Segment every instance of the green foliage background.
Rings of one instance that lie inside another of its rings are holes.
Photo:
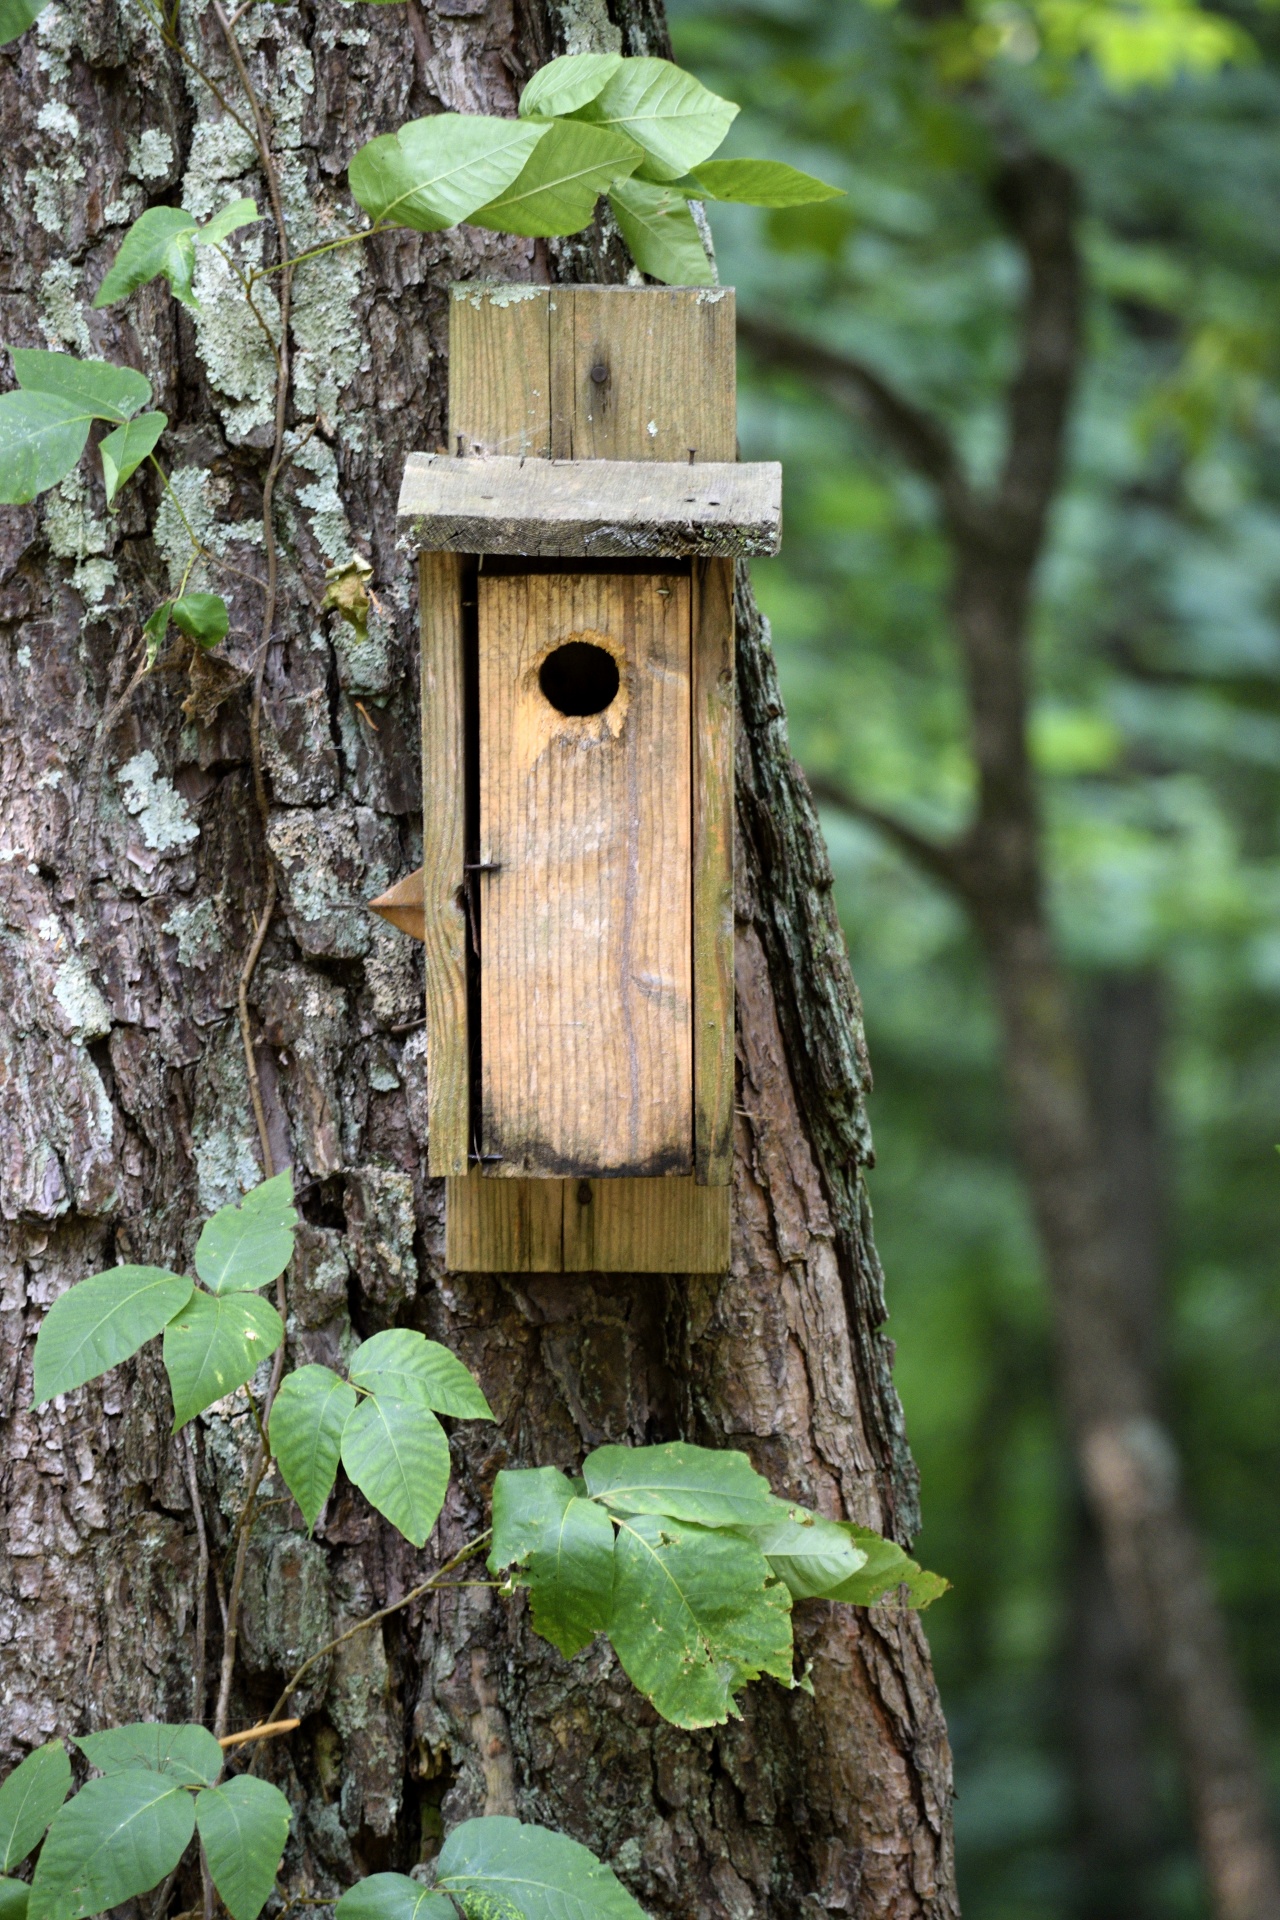
[[[946,419],[979,472],[1000,453],[999,392],[1013,365],[1019,266],[981,191],[989,135],[956,80],[985,69],[988,101],[1075,168],[1084,196],[1090,315],[1084,383],[1036,616],[1036,738],[1059,934],[1084,996],[1103,969],[1160,969],[1170,1020],[1161,1084],[1168,1189],[1167,1393],[1257,1721],[1280,1779],[1280,1294],[1276,1255],[1280,1048],[1280,17],[1244,8],[1221,16],[1224,35],[1247,32],[1254,51],[1213,71],[1192,16],[1171,11],[1145,40],[1094,34],[1102,65],[1068,60],[1070,9],[991,8],[933,26],[854,0],[672,0],[676,58],[745,107],[724,151],[773,151],[847,189],[848,199],[782,212],[716,209],[721,274],[748,307],[863,355]],[[1067,1731],[1069,1597],[1079,1536],[1075,1487],[1053,1410],[1047,1300],[1005,1118],[993,1017],[962,913],[870,832],[832,814],[825,820],[875,1068],[873,1194],[908,1426],[924,1485],[920,1556],[955,1582],[927,1622],[957,1754],[960,1888],[967,1920],[1055,1920],[1107,1912],[1083,1880]],[[772,621],[798,758],[935,832],[963,821],[970,783],[957,664],[943,601],[948,561],[926,492],[879,446],[787,379],[754,375],[744,355],[740,412],[744,457],[786,460],[785,555],[753,568],[758,595]],[[1163,1835],[1127,1911],[1170,1920],[1204,1912],[1170,1754],[1156,1750]]]

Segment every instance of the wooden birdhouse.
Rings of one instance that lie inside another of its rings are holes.
[[[401,528],[419,555],[425,866],[372,905],[425,944],[430,1173],[448,1176],[447,1261],[455,1271],[717,1271],[728,1265],[733,1099],[733,558],[778,550],[781,469],[736,463],[732,291],[463,285],[452,290],[448,451],[408,456],[400,502]]]

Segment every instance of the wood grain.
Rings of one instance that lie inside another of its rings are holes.
[[[469,1160],[470,1108],[464,883],[464,683],[461,558],[447,553],[423,553],[419,569],[421,650],[423,803],[422,936],[425,947],[429,1135],[427,1168],[433,1176],[466,1174]]]
[[[588,557],[663,557],[768,555],[778,552],[781,535],[781,468],[778,463],[689,463],[588,460],[527,461],[501,456],[458,458],[443,454],[409,454],[398,507],[401,528],[423,548],[501,555]]]
[[[550,313],[551,411],[551,454],[556,459],[582,459],[733,462],[736,458],[735,302],[732,289],[674,289],[576,286],[554,288]]]
[[[629,1178],[563,1182],[563,1267],[568,1272],[615,1271],[713,1273],[727,1270],[730,1254],[730,1189],[726,1186],[700,1186],[691,1180]]]
[[[485,452],[522,457],[547,458],[551,453],[548,288],[508,284],[467,283],[453,286],[450,309],[449,381],[449,454]]]
[[[452,1272],[558,1272],[563,1270],[563,1207],[566,1182],[556,1179],[487,1180],[474,1170],[468,1177],[448,1180],[446,1190],[446,1266]]]
[[[694,564],[692,650],[693,935],[695,1178],[706,1187],[727,1186],[732,1177],[734,1080],[734,721],[735,717],[733,567],[727,560],[707,560]]]
[[[481,891],[481,1132],[488,1173],[687,1175],[693,1167],[690,723],[690,580],[683,574],[481,573],[479,580],[480,823]],[[613,703],[598,715],[559,714],[539,686],[539,666],[562,643],[585,640],[614,655],[621,681]]]

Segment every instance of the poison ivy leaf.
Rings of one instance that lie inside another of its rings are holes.
[[[810,204],[841,196],[843,191],[784,163],[767,160],[745,159],[707,160],[698,165],[691,177],[691,183],[703,197],[723,202],[733,202],[773,208]]]
[[[194,238],[196,245],[220,245],[231,233],[257,221],[261,218],[255,202],[250,198],[240,198],[230,203],[195,232]]]
[[[99,446],[106,486],[106,500],[109,507],[120,490],[144,459],[151,453],[168,424],[167,416],[163,412],[155,411],[140,415],[105,436]]]
[[[764,1671],[791,1686],[792,1641],[789,1594],[784,1584],[772,1581],[763,1554],[748,1540],[654,1515],[638,1515],[621,1520],[614,1552],[615,1575],[609,1635],[626,1673],[663,1718],[686,1729],[721,1724],[735,1711],[733,1693]]]
[[[148,669],[153,665],[160,652],[167,634],[172,612],[173,600],[168,600],[157,607],[144,624],[143,631],[147,641],[147,662]]]
[[[51,394],[78,407],[93,417],[120,425],[151,401],[152,391],[149,381],[133,369],[98,360],[83,360],[71,355],[48,350],[10,348],[10,353],[19,385],[24,391]]]
[[[595,99],[624,62],[619,53],[593,54],[563,55],[539,69],[526,86],[520,98],[518,113],[523,118],[538,116],[549,118],[573,113]]]
[[[505,1816],[488,1816],[465,1821],[450,1833],[436,1862],[437,1884],[460,1899],[469,1920],[487,1916],[519,1916],[521,1920],[601,1920],[644,1920],[643,1911],[609,1868],[583,1846],[564,1835]]]
[[[128,296],[140,286],[163,274],[177,297],[190,307],[197,306],[192,290],[196,220],[181,208],[158,206],[145,210],[130,226],[92,304],[100,309]]]
[[[862,1569],[868,1556],[856,1543],[847,1524],[828,1519],[798,1505],[775,1498],[772,1518],[762,1524],[737,1529],[753,1541],[765,1556],[773,1572],[785,1582],[793,1598],[835,1597],[838,1588]]]
[[[681,1441],[653,1447],[603,1446],[586,1457],[582,1471],[588,1493],[618,1513],[661,1514],[711,1527],[760,1524],[772,1518],[773,1495],[766,1480],[754,1471],[746,1455],[736,1450],[703,1448]]]
[[[420,1403],[438,1412],[461,1418],[494,1419],[487,1400],[469,1370],[446,1348],[409,1329],[391,1329],[373,1336],[358,1348],[349,1366],[350,1380],[369,1392]]]
[[[866,1566],[827,1596],[853,1604],[871,1606],[900,1584],[907,1588],[907,1604],[919,1610],[925,1608],[949,1589],[951,1583],[942,1576],[923,1569],[896,1544],[863,1527],[848,1522],[849,1534],[867,1554]]]
[[[348,178],[355,199],[379,224],[402,225],[427,233],[455,225],[500,194],[514,180],[547,130],[546,125],[481,115],[443,113],[405,124],[396,134],[380,136],[362,147],[350,163]]]
[[[378,1873],[358,1883],[341,1896],[335,1908],[335,1920],[457,1920],[457,1909],[444,1894],[427,1889],[407,1876],[395,1873]]]
[[[592,127],[580,121],[561,120],[548,123],[546,134],[512,184],[500,196],[469,216],[471,224],[526,236],[547,236],[574,233],[590,223],[598,197],[614,182],[629,175],[644,158],[643,150],[633,141],[609,129]]]
[[[609,192],[611,210],[634,261],[641,271],[669,285],[705,286],[714,284],[714,274],[685,196],[675,188],[656,186],[635,178],[617,182]]]
[[[298,1217],[293,1207],[292,1173],[287,1169],[249,1191],[240,1202],[220,1209],[204,1224],[195,1249],[195,1265],[198,1276],[213,1293],[258,1289],[279,1277],[292,1259]],[[191,594],[175,605],[174,618],[184,632],[191,632],[176,610],[198,597]]]
[[[422,1548],[437,1520],[448,1484],[450,1464],[447,1437],[432,1413],[418,1400],[403,1400],[381,1395],[363,1398],[345,1424],[340,1455],[348,1476],[375,1508],[417,1547]]]
[[[26,1920],[30,1893],[30,1887],[23,1882],[5,1877],[0,1877],[0,1920]]]
[[[89,1781],[56,1815],[33,1874],[28,1920],[86,1920],[154,1887],[179,1861],[195,1830],[192,1796],[171,1778],[153,1771],[135,1770]]]
[[[35,1349],[33,1407],[74,1389],[134,1355],[146,1340],[158,1334],[190,1298],[193,1290],[192,1281],[152,1267],[122,1266],[90,1277],[72,1286],[53,1303],[40,1328]]]
[[[712,93],[693,76],[669,61],[648,57],[624,59],[599,93],[575,112],[579,118],[618,129],[643,146],[648,157],[644,174],[655,181],[673,180],[695,168],[719,147],[739,110],[736,105]]]
[[[17,38],[29,27],[48,4],[48,0],[0,0],[0,46]]]
[[[200,1792],[195,1801],[196,1823],[215,1888],[234,1920],[255,1920],[272,1894],[291,1821],[290,1802],[277,1787],[244,1773],[227,1780],[222,1786]]]
[[[26,1857],[43,1835],[71,1788],[70,1762],[62,1742],[54,1740],[30,1753],[7,1777],[0,1787],[0,1873],[6,1874]]]
[[[174,624],[199,647],[206,650],[217,646],[228,632],[229,616],[225,601],[217,594],[198,592],[184,595],[170,603],[169,611]]]
[[[26,504],[63,479],[75,466],[84,450],[93,415],[79,405],[51,394],[19,391],[0,395],[0,504]]]
[[[210,1787],[221,1774],[224,1756],[218,1741],[206,1728],[193,1724],[134,1723],[78,1738],[76,1743],[94,1768],[106,1776],[142,1768],[161,1773],[185,1786]]]
[[[569,1659],[609,1626],[613,1579],[614,1528],[606,1509],[596,1501],[580,1497],[571,1481],[553,1467],[529,1470],[503,1470],[497,1475],[493,1496],[493,1542],[488,1563],[494,1573],[515,1565],[517,1582],[530,1590],[534,1629]]]
[[[358,1398],[353,1388],[327,1367],[310,1364],[285,1376],[276,1397],[270,1417],[270,1444],[283,1476],[310,1529],[314,1525],[332,1490],[340,1457],[342,1433]]]
[[[274,1353],[284,1336],[284,1325],[274,1307],[254,1294],[240,1291],[215,1296],[195,1291],[186,1306],[164,1329],[163,1355],[174,1403],[174,1433],[214,1402],[247,1382],[264,1359]]]

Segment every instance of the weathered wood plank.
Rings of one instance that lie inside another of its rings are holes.
[[[449,454],[487,453],[546,459],[551,453],[549,355],[549,288],[516,284],[465,284],[453,286],[450,313],[449,389]]]
[[[692,669],[693,929],[695,1177],[704,1186],[726,1186],[732,1177],[734,1077],[734,865],[733,753],[735,720],[733,566],[728,560],[696,562],[693,571]]]
[[[423,553],[419,570],[421,650],[423,801],[422,935],[425,951],[429,1139],[428,1166],[431,1175],[465,1175],[469,1156],[469,1071],[464,886],[464,681],[461,558],[451,554]]]
[[[777,463],[689,463],[587,460],[533,462],[504,457],[469,458],[413,453],[407,459],[399,506],[400,524],[422,548],[502,555],[586,557],[659,557],[764,555],[778,552],[781,535],[781,466]]]
[[[490,1180],[474,1169],[468,1177],[448,1180],[446,1190],[446,1267],[453,1272],[557,1272],[563,1270],[563,1211],[565,1182],[555,1179]]]
[[[487,1173],[687,1175],[693,1166],[690,718],[690,580],[686,574],[504,573],[479,577],[481,953],[481,1138]],[[616,690],[601,711],[559,711],[540,682],[540,668],[566,645],[593,649]]]
[[[553,290],[556,312],[551,316],[554,372],[553,457],[591,460],[679,462],[733,462],[736,457],[735,301],[732,288],[674,289],[578,286]]]
[[[611,1272],[620,1271],[714,1273],[727,1271],[730,1254],[730,1189],[726,1186],[701,1186],[688,1179],[603,1179],[563,1182],[563,1270],[573,1272]]]

